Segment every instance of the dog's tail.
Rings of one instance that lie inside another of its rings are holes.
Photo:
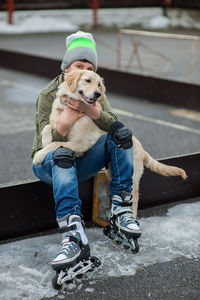
[[[149,153],[145,151],[144,158],[144,163],[145,167],[149,169],[154,172],[164,176],[181,176],[184,180],[188,177],[187,176],[185,172],[182,168],[179,168],[174,166],[170,166],[159,162],[152,157],[151,157]]]

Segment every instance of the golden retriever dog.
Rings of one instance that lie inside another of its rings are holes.
[[[102,130],[88,116],[84,116],[78,119],[73,125],[68,134],[68,142],[52,142],[52,136],[51,134],[52,130],[56,128],[60,114],[65,108],[67,104],[67,97],[82,101],[90,105],[97,101],[100,101],[95,105],[98,105],[105,100],[105,87],[102,78],[97,74],[91,71],[85,70],[81,71],[77,70],[66,74],[63,83],[59,86],[57,94],[52,106],[52,111],[50,115],[49,122],[42,131],[42,143],[44,148],[38,151],[33,160],[33,164],[37,164],[42,162],[49,151],[56,150],[59,146],[67,147],[75,151],[77,157],[82,155],[94,145],[101,135],[102,135],[106,132]],[[157,161],[147,152],[143,149],[142,144],[133,135],[134,165],[133,188],[132,197],[133,195],[133,204],[132,208],[134,217],[136,217],[137,213],[139,197],[139,185],[142,174],[143,174],[144,166],[154,172],[164,176],[181,176],[184,180],[188,177],[183,169],[173,166],[166,165]]]
[[[91,71],[87,70],[81,71],[82,70],[77,70],[66,74],[63,83],[59,86],[57,94],[52,106],[52,110],[50,115],[49,122],[42,130],[42,143],[44,148],[37,152],[33,160],[33,164],[41,163],[44,159],[48,152],[55,150],[60,146],[67,147],[75,151],[77,157],[81,156],[85,152],[91,148],[96,142],[105,132],[98,127],[90,117],[84,116],[80,118],[74,123],[67,136],[68,140],[67,142],[52,142],[52,130],[56,128],[61,113],[65,108],[67,104],[67,97],[82,101],[89,105],[96,103],[100,107],[102,106],[96,101],[103,102],[105,98],[105,87],[102,78],[97,74]]]

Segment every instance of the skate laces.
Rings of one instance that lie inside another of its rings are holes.
[[[80,251],[79,241],[80,243],[81,241],[81,239],[79,233],[74,234],[76,235],[70,234],[69,234],[66,236],[64,238],[61,244],[61,248],[60,251],[57,256],[61,254],[63,254],[67,257],[69,258],[73,256],[78,252]],[[77,243],[76,241],[77,239]]]
[[[136,220],[133,216],[131,212],[125,212],[127,213],[123,213],[120,217],[120,223],[121,225],[126,227],[130,225],[131,224],[136,224],[138,225]]]

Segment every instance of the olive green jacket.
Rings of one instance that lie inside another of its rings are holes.
[[[42,91],[39,95],[37,99],[36,105],[35,126],[36,124],[34,140],[32,148],[32,158],[36,151],[42,148],[41,133],[42,129],[49,123],[49,118],[51,111],[53,102],[56,97],[56,93],[59,85],[62,83],[63,79],[63,73],[62,73],[50,82]],[[101,104],[102,108],[100,118],[94,121],[102,130],[109,131],[111,124],[118,118],[111,112],[111,107],[107,99]],[[52,130],[53,141],[66,141],[68,137],[64,137],[58,133],[56,129]]]

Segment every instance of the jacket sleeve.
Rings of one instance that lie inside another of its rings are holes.
[[[102,104],[102,109],[101,114],[99,119],[95,120],[94,121],[99,128],[106,131],[109,131],[111,124],[117,120],[117,116],[113,113],[110,105],[107,99],[105,99],[105,100]]]
[[[49,124],[49,117],[51,113],[52,108],[52,104],[54,100],[54,96],[51,93],[47,95],[48,94],[43,94],[41,93],[38,98],[37,107],[38,126],[39,126],[40,135],[43,128],[48,124]],[[59,134],[55,128],[52,132],[53,141],[65,141],[66,139],[66,138]]]

